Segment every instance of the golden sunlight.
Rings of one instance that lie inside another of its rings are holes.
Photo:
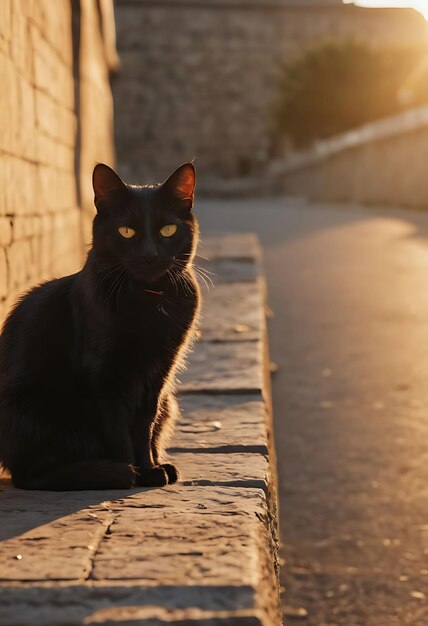
[[[344,0],[344,3],[349,4],[354,4],[359,6],[375,8],[375,7],[394,8],[414,8],[424,15],[424,16],[428,21],[428,0]]]

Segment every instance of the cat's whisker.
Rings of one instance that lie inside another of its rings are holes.
[[[177,279],[181,285],[182,285],[185,292],[186,293],[191,295],[192,293],[192,285],[187,274],[186,274],[182,271],[177,270],[176,275]]]
[[[204,275],[208,278],[211,276],[215,276],[215,274],[214,273],[204,269],[197,265],[193,265],[193,268],[200,273]]]
[[[216,275],[214,273],[210,271],[205,268],[201,268],[200,266],[195,263],[192,263],[190,266],[194,269],[202,273],[208,278],[210,275],[212,276]],[[188,267],[190,265],[186,262],[181,261],[183,260],[175,260],[181,263],[185,263]]]
[[[199,278],[204,284],[208,292],[210,289],[210,287],[208,283],[203,277],[199,276]]]
[[[105,296],[108,301],[111,295],[111,294],[114,290],[117,281],[119,280],[120,276],[120,268],[116,268],[118,269],[114,273],[113,271],[111,277],[110,275],[111,281],[107,286]]]
[[[178,287],[174,273],[172,272],[172,268],[171,268],[167,270],[167,275],[170,276],[172,284],[175,286],[176,294],[177,296],[178,294]]]
[[[117,273],[115,272],[111,274],[113,274],[112,283],[107,284],[104,294],[102,305],[103,309],[106,304],[111,290],[115,280],[116,280],[117,276],[115,275],[113,275]]]
[[[198,258],[199,258],[206,261],[209,261],[209,258],[203,256],[198,254],[187,253],[183,253],[182,257],[183,256],[191,257]]]
[[[183,286],[183,288],[185,292],[186,293],[192,295],[191,284],[188,278],[181,272],[177,274],[177,277],[179,281]]]
[[[113,268],[112,271],[111,271],[98,282],[97,287],[98,289],[102,284],[104,282],[114,274],[118,271],[120,270],[121,266],[119,265],[115,265],[105,269],[108,270],[112,268]]]
[[[195,264],[193,264],[193,267],[198,269],[200,271],[207,275],[209,275],[214,276],[215,274],[216,273],[212,272],[205,268],[201,268],[199,265]]]
[[[203,270],[198,266],[193,264],[191,265],[184,261],[180,259],[174,259],[174,266],[182,270],[193,269],[197,277],[199,277],[209,292],[210,286],[214,287],[213,281],[209,275]],[[179,275],[182,275],[182,272],[179,272]]]
[[[126,278],[128,273],[125,269],[121,276],[122,277],[117,290],[116,302],[117,304],[117,312],[119,309],[119,297],[121,289]]]
[[[108,306],[109,303],[117,287],[120,283],[123,273],[127,270],[123,270],[119,275],[115,277],[109,290],[108,291],[107,297],[107,301],[104,302],[103,305]]]
[[[214,287],[214,283],[210,276],[205,275],[203,272],[201,272],[200,268],[195,267],[194,269],[195,269],[196,276],[200,278],[206,285],[209,290],[209,286]]]
[[[120,265],[116,264],[115,265],[108,267],[103,270],[103,272],[106,272],[107,271],[108,273],[104,275],[101,273],[100,272],[101,278],[101,279],[98,284],[100,284],[110,276],[116,271],[120,269]]]

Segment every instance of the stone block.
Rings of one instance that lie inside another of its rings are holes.
[[[38,163],[48,166],[54,169],[60,169],[70,173],[74,173],[74,152],[73,147],[57,140],[45,134],[38,129],[36,137],[36,156]],[[70,133],[70,137],[74,137],[74,132]]]
[[[234,548],[245,550],[246,541],[254,540],[256,545],[264,533],[259,526],[267,508],[263,493],[257,489],[175,486],[159,490],[106,491],[101,494],[86,492],[69,492],[66,501],[59,501],[58,494],[46,492],[25,492],[11,488],[3,491],[1,504],[2,518],[0,552],[0,581],[78,581],[83,579],[108,580],[133,578],[150,585],[156,571],[166,570],[159,578],[163,585],[184,585],[185,571],[179,567],[187,561],[186,570],[195,574],[194,583],[198,584],[198,571],[207,556],[207,567],[211,568],[210,580],[204,575],[204,585],[217,583],[226,584],[229,579],[244,586],[258,575],[255,570],[233,560]],[[203,542],[195,548],[196,537],[191,530],[195,525]],[[118,567],[117,561],[123,559],[129,561],[129,567]],[[134,552],[131,561],[127,555],[129,548]],[[247,550],[247,558],[255,557]],[[235,535],[240,526],[239,537]],[[228,572],[223,580],[224,571]]]
[[[69,68],[66,69],[62,60],[52,50],[51,46],[36,27],[30,28],[33,52],[34,72],[34,79],[37,90],[46,94],[57,103],[62,105],[72,112],[74,105],[74,92],[73,77]],[[71,34],[69,31],[68,38]]]
[[[52,519],[49,513],[33,513],[31,519],[31,528],[16,537],[16,522],[17,512],[2,513],[2,534],[5,538],[0,544],[0,581],[23,580],[41,581],[56,580],[73,580],[85,578],[90,570],[94,553],[111,520],[108,512],[98,510],[96,515],[83,510],[58,519]]]
[[[74,112],[61,103],[54,100],[51,95],[39,90],[35,92],[36,100],[35,98],[36,117],[38,129],[44,134],[60,143],[64,144],[70,147],[74,147],[76,128],[76,120]],[[54,165],[55,161],[48,163]]]
[[[249,487],[267,490],[269,479],[269,471],[267,458],[261,454],[253,453],[227,453],[207,454],[202,452],[197,454],[177,452],[169,455],[170,460],[179,467],[182,484],[203,485],[218,485],[238,487]]]
[[[60,58],[66,69],[71,68],[72,64],[72,46],[70,25],[71,19],[71,4],[67,2],[58,5],[47,0],[37,0],[37,4],[41,5],[40,9],[42,16],[39,22],[42,26],[44,34],[52,51],[51,53]]]
[[[253,284],[241,283],[219,284],[204,295],[204,304],[202,312],[202,319],[199,327],[200,337],[203,341],[238,341],[261,340],[265,330],[264,300],[265,296],[264,283],[260,280]]]
[[[110,536],[100,545],[95,558],[92,573],[93,580],[138,580],[140,585],[152,584],[156,579],[162,586],[207,585],[235,585],[257,588],[260,583],[260,568],[257,562],[261,544],[265,539],[266,528],[259,518],[243,514],[227,515],[188,513],[170,514],[160,517],[158,511],[150,520],[146,510],[124,508],[110,526]]]
[[[16,216],[13,220],[13,240],[16,241],[27,238],[32,237],[35,233],[35,220],[34,216]]]
[[[9,42],[11,38],[12,26],[11,18],[12,12],[12,0],[3,0],[0,4],[0,37]]]
[[[261,256],[261,251],[257,236],[253,233],[223,233],[216,235],[213,232],[210,237],[204,238],[200,247],[201,254],[211,261],[218,259],[239,260],[260,262]]]
[[[9,283],[8,278],[8,269],[5,250],[0,247],[0,298],[5,298],[8,293],[8,287]]]
[[[234,395],[183,394],[179,401],[182,415],[177,425],[173,436],[170,442],[170,449],[175,452],[181,451],[194,452],[205,451],[220,452],[257,452],[264,455],[268,455],[267,442],[266,409],[262,396],[232,394]]]
[[[8,247],[6,251],[9,270],[9,285],[11,290],[22,289],[27,285],[27,278],[30,274],[31,256],[31,247],[29,241],[28,240],[14,242]]]
[[[237,259],[225,259],[220,258],[211,260],[209,263],[200,264],[207,268],[210,272],[211,279],[215,287],[223,283],[246,283],[255,284],[260,277],[260,268],[253,260]]]
[[[37,190],[38,189],[36,176],[37,168],[35,164],[26,161],[14,156],[5,156],[2,158],[3,178],[7,187],[5,202],[5,212],[9,215],[36,213],[40,208]]]
[[[242,341],[238,342],[218,343],[200,342],[195,345],[193,351],[190,355],[187,370],[179,374],[178,378],[180,382],[179,387],[180,393],[203,393],[207,392],[220,393],[260,393],[263,389],[264,384],[263,377],[263,346],[261,342]]]
[[[266,618],[261,611],[226,611],[216,612],[197,609],[168,609],[156,607],[118,607],[116,608],[102,609],[91,616],[85,623],[90,624],[101,624],[105,626],[134,626],[138,624],[142,626],[159,626],[170,624],[180,626],[268,626]]]
[[[4,247],[10,244],[12,240],[12,228],[11,221],[9,217],[0,217],[0,246]]]
[[[32,79],[32,57],[31,41],[28,30],[28,25],[26,17],[16,5],[19,3],[13,3],[12,20],[11,19],[12,27],[11,46],[10,48],[12,60],[16,69],[22,75],[26,76],[27,79]]]
[[[129,616],[129,611],[145,611],[149,606],[158,616],[163,609],[163,616],[167,611],[171,617],[177,611],[181,616],[185,606],[194,607],[194,611],[198,610],[215,614],[217,620],[228,611],[246,616],[259,614],[259,609],[253,608],[257,601],[256,589],[246,586],[203,586],[203,580],[197,588],[190,586],[142,586],[135,582],[127,580],[125,584],[118,581],[101,582],[93,581],[90,585],[75,583],[65,585],[60,582],[42,585],[36,584],[0,586],[0,623],[4,626],[72,626],[101,622],[121,624],[120,609],[124,609],[123,617]],[[240,620],[238,626],[252,626],[253,622],[247,622]],[[271,626],[272,620],[260,624]],[[141,622],[133,620],[133,626]],[[178,621],[179,626],[183,626],[183,622]],[[216,625],[223,622],[215,621]],[[225,626],[231,626],[227,621]],[[161,607],[157,611],[154,607]]]
[[[17,76],[12,62],[8,56],[1,54],[0,59],[0,83],[2,86],[2,96],[0,96],[0,149],[7,153],[13,153],[13,133],[16,126],[16,116],[14,107],[10,103],[17,103]],[[3,95],[7,93],[7,98]]]
[[[26,491],[13,488],[8,478],[0,481],[0,508],[2,516],[15,513],[15,523],[7,529],[6,524],[0,527],[0,540],[5,540],[13,534],[19,536],[41,523],[45,524],[52,520],[65,518],[78,511],[89,511],[97,516],[98,512],[120,510],[123,506],[147,511],[148,515],[155,515],[162,511],[168,513],[172,511],[200,513],[208,512],[217,514],[254,513],[262,515],[266,507],[266,497],[262,490],[251,488],[208,486],[210,487],[196,486],[170,485],[160,489],[139,488],[128,490],[106,490],[99,492],[67,492],[66,498],[59,498],[57,493],[45,491]],[[17,515],[21,511],[28,511],[27,515]]]

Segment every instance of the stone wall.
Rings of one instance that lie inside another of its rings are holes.
[[[124,176],[134,181],[161,180],[182,161],[196,157],[201,178],[218,177],[229,178],[258,172],[258,165],[265,162],[268,153],[270,113],[276,92],[280,68],[283,62],[315,41],[328,37],[356,36],[377,45],[394,43],[427,45],[427,25],[422,16],[413,10],[369,10],[348,5],[314,2],[243,0],[121,0],[115,4],[122,69],[114,84],[116,127],[116,143],[119,166]]]
[[[35,2],[16,0],[0,0],[0,188],[0,323],[19,294],[41,280],[70,273],[77,270],[83,259],[84,239],[82,232],[82,207],[88,211],[92,203],[87,194],[88,176],[95,160],[112,160],[111,100],[106,56],[99,51],[103,37],[99,21],[97,0],[39,0]],[[90,110],[96,94],[103,94],[96,101],[96,117]],[[84,83],[89,73],[92,81],[90,85]],[[78,77],[84,67],[83,78]]]
[[[313,200],[324,201],[351,202],[372,205],[410,207],[428,209],[428,187],[426,183],[426,165],[428,161],[428,107],[422,107],[370,124],[317,144],[309,151],[295,154],[283,163],[278,164],[271,171],[271,187],[291,195],[301,195]]]

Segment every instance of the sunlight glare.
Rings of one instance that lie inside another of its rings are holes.
[[[344,4],[353,4],[364,7],[369,7],[373,8],[377,7],[388,8],[413,8],[419,11],[428,21],[428,0],[344,0]]]

